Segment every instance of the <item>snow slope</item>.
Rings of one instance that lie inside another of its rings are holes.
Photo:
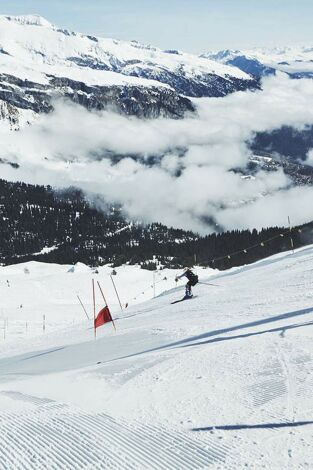
[[[140,84],[146,86],[160,84],[146,79],[134,77],[146,68],[162,68],[170,73],[182,68],[185,76],[190,77],[203,74],[214,74],[221,77],[234,77],[240,79],[250,79],[241,70],[201,58],[190,54],[166,52],[151,46],[142,45],[135,41],[131,42],[120,41],[113,39],[97,38],[63,30],[51,24],[43,18],[32,15],[21,17],[7,16],[1,15],[0,20],[0,48],[3,52],[0,55],[1,72],[11,74],[40,83],[48,83],[48,74],[60,77],[65,76],[74,80],[80,80],[90,85],[133,84]]]
[[[211,52],[201,55],[206,58],[218,61],[222,64],[234,66],[239,68],[247,73],[259,77],[277,72],[278,71],[290,74],[293,78],[313,77],[313,47],[301,46],[295,46],[291,47],[261,48],[256,48],[249,50],[227,50],[216,52]]]
[[[34,16],[14,17],[1,15],[0,20],[0,50],[2,50],[0,57],[1,72],[41,84],[49,84],[49,76],[67,77],[73,80],[80,80],[90,85],[122,85],[126,84],[143,85],[143,80],[125,76],[109,71],[104,72],[90,69],[82,69],[66,59],[71,56],[78,54],[84,54],[93,49],[95,56],[100,52],[93,41],[85,36],[68,33],[69,35],[55,27],[43,18]],[[145,86],[157,85],[156,83],[145,81]]]
[[[110,276],[112,272],[112,268],[105,266],[93,270],[80,262],[75,265],[61,265],[36,262],[28,262],[15,265],[0,267],[0,298],[5,300],[0,303],[0,342],[5,334],[5,342],[1,345],[7,350],[9,343],[16,343],[16,341],[35,337],[42,334],[44,314],[47,333],[79,323],[87,318],[76,295],[81,299],[90,317],[93,315],[91,283],[93,277],[95,282],[99,281],[103,288],[108,302],[113,312],[120,313],[120,308]],[[118,290],[123,307],[127,303],[131,306],[152,298],[169,289],[175,287],[175,271],[167,269],[153,273],[143,269],[139,266],[124,266],[115,268],[116,274],[112,277]],[[96,298],[98,310],[102,305],[102,298],[99,290]],[[212,271],[198,268],[199,272],[208,272]],[[52,249],[44,248],[45,252]]]
[[[0,414],[2,431],[0,435],[0,468],[29,469],[107,468],[126,469],[231,469],[254,468],[289,469],[312,468],[313,406],[312,396],[313,376],[313,308],[312,275],[313,245],[291,253],[284,253],[248,266],[221,273],[200,271],[200,281],[215,283],[219,288],[200,284],[194,288],[196,298],[171,306],[172,301],[182,296],[183,286],[174,288],[153,299],[130,307],[122,313],[115,310],[117,333],[110,324],[98,329],[96,341],[89,321],[69,325],[62,330],[8,344],[2,343],[0,363]],[[19,289],[15,290],[16,302],[26,295],[36,298],[49,273],[49,266],[33,264],[28,266],[29,274],[23,272],[24,266],[2,267],[1,284],[9,275],[12,283],[20,276]],[[70,302],[66,290],[64,267],[52,266],[49,282],[57,313],[57,304],[65,306]],[[80,264],[69,276],[85,276],[87,286],[92,274]],[[28,315],[41,315],[45,310],[44,294]],[[12,306],[2,293],[2,307],[9,310]]]

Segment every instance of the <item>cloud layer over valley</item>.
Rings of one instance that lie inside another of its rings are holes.
[[[67,102],[56,102],[54,113],[40,116],[32,126],[24,127],[18,132],[9,132],[0,126],[0,158],[20,164],[20,169],[14,169],[8,165],[0,165],[0,176],[5,179],[63,187],[75,185],[90,193],[99,193],[108,201],[114,201],[122,204],[130,217],[149,221],[158,221],[169,225],[206,233],[217,227],[225,229],[285,225],[289,214],[295,224],[312,219],[313,187],[292,188],[287,176],[281,171],[266,173],[261,171],[253,178],[243,178],[238,169],[246,167],[250,153],[247,144],[256,132],[268,131],[287,125],[300,129],[313,123],[313,80],[290,80],[284,74],[264,80],[263,91],[235,93],[224,98],[196,99],[197,115],[189,115],[183,120],[160,119],[156,120],[140,120],[119,115],[108,111],[95,113]]]

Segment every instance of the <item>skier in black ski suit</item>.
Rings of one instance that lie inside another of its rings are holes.
[[[180,276],[176,276],[176,282],[180,279],[184,277],[187,277],[188,281],[185,288],[186,288],[184,300],[185,299],[194,297],[193,296],[191,287],[196,285],[198,282],[198,276],[195,274],[194,274],[192,270],[188,268],[186,268],[184,272]]]

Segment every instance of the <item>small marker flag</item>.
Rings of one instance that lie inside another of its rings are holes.
[[[95,329],[109,322],[113,322],[113,320],[108,306],[107,306],[100,310],[100,311],[94,321],[94,325]]]

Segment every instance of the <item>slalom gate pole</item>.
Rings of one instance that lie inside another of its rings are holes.
[[[89,319],[90,319],[86,310],[78,294],[77,297],[86,315],[89,321]]]
[[[104,294],[100,285],[99,281],[97,281],[98,286],[102,295],[103,299],[105,303],[105,306],[108,307],[108,305],[104,296]],[[116,328],[113,318],[111,317],[112,318],[112,322],[115,330],[116,332]]]
[[[93,297],[93,304],[94,320],[94,336],[96,340],[96,327],[95,323],[96,315],[95,298],[95,292],[94,279],[92,279],[92,283]]]
[[[115,292],[118,299],[119,304],[122,312],[123,312],[123,309],[120,299],[115,283],[113,279],[113,277],[111,274],[110,276]]]
[[[100,285],[99,281],[97,281],[98,286],[104,301],[106,308],[108,305],[104,295],[103,291]]]
[[[294,255],[294,244],[292,236],[292,229],[289,215],[288,218],[289,228],[290,234],[290,238],[291,248],[293,252]]]
[[[156,295],[154,294],[156,293],[155,286],[156,282],[155,281],[155,272],[153,272],[153,297],[154,299]]]

